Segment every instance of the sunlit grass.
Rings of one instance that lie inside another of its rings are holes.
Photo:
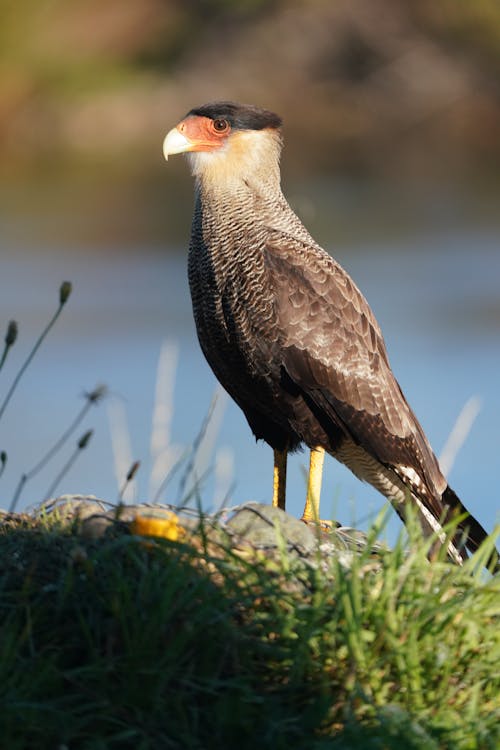
[[[349,570],[335,558],[312,565],[283,550],[271,559],[244,557],[204,533],[191,545],[160,540],[151,544],[118,528],[100,542],[90,541],[45,519],[43,529],[27,521],[3,528],[0,538],[0,731],[3,747],[16,748],[254,748],[256,743],[265,748],[497,748],[500,741],[500,676],[497,666],[500,655],[500,578],[484,578],[478,558],[460,568],[441,561],[430,565],[426,558],[427,546],[412,527],[409,547],[400,540],[394,549],[374,560],[368,551],[355,557]]]

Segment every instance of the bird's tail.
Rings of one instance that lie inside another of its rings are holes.
[[[480,523],[470,514],[453,490],[448,485],[442,494],[442,502],[446,512],[446,520],[451,520],[455,517],[460,516],[467,516],[458,523],[457,532],[452,543],[456,544],[460,542],[473,554],[488,537],[487,533]],[[500,555],[495,548],[486,562],[486,566],[492,573],[500,572]]]

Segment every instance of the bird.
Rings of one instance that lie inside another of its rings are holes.
[[[459,565],[486,540],[487,532],[469,512],[447,482],[421,426],[408,403],[392,371],[381,329],[364,296],[342,266],[314,240],[287,201],[281,189],[280,158],[283,144],[282,117],[266,109],[230,101],[215,101],[192,109],[166,135],[163,144],[164,157],[185,153],[195,182],[195,201],[188,256],[188,277],[197,334],[202,351],[215,376],[243,412],[256,440],[263,440],[274,450],[273,506],[285,509],[287,456],[305,445],[311,451],[303,521],[318,522],[324,452],[346,465],[360,479],[369,483],[389,500],[404,523],[414,513],[426,537],[433,538],[430,556],[436,557],[442,546],[448,558]],[[499,556],[495,549],[488,561],[490,568],[498,566]],[[454,519],[456,526],[450,536],[446,525]]]

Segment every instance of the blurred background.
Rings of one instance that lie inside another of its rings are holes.
[[[285,193],[314,236],[343,264],[366,295],[385,333],[394,371],[439,455],[464,405],[482,406],[450,473],[450,484],[489,529],[498,517],[500,322],[500,6],[497,1],[409,0],[106,0],[0,0],[0,323],[18,320],[20,335],[0,376],[0,400],[57,304],[57,289],[64,278],[72,281],[75,289],[59,322],[22,381],[0,424],[0,448],[9,455],[0,483],[0,507],[8,507],[20,476],[31,469],[67,426],[83,403],[82,394],[105,382],[111,395],[90,413],[82,428],[95,427],[94,437],[56,492],[91,493],[114,502],[131,460],[143,461],[128,499],[151,500],[169,469],[196,441],[217,385],[195,341],[186,276],[186,254],[192,210],[192,182],[181,156],[164,163],[161,151],[163,136],[191,107],[219,98],[256,103],[284,116],[286,146],[282,162]],[[207,509],[221,501],[271,500],[272,451],[255,443],[239,409],[220,394],[190,480],[183,484],[181,467],[159,498],[178,502],[200,478],[199,493]],[[384,500],[330,460],[326,469],[322,514],[363,525]],[[42,499],[76,444],[77,434],[56,459],[25,486],[19,508]],[[290,466],[289,510],[300,515],[304,498],[306,454],[297,455]]]

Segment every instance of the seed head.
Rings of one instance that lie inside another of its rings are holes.
[[[93,434],[93,429],[89,430],[82,436],[78,442],[78,447],[80,450],[85,449]]]
[[[61,285],[59,291],[59,297],[60,305],[63,306],[66,302],[70,295],[72,290],[72,284],[68,281],[64,281]]]
[[[7,330],[5,338],[5,343],[7,347],[11,347],[15,342],[17,338],[18,332],[18,326],[16,321],[12,320],[8,324]]]

